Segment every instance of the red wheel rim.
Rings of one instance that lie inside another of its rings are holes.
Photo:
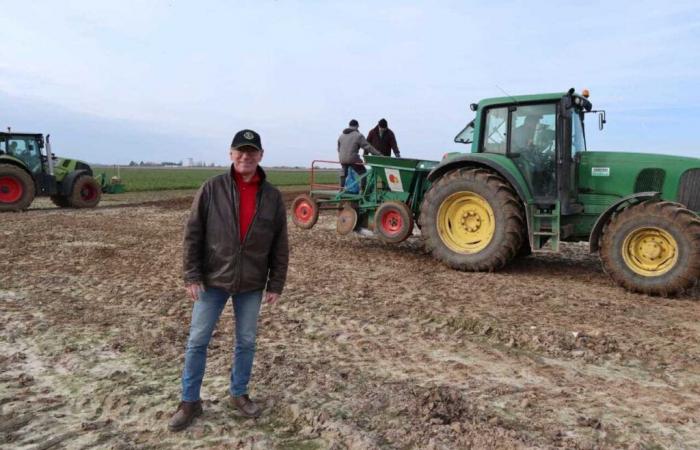
[[[87,185],[83,186],[80,192],[81,199],[84,201],[89,201],[94,200],[95,196],[96,198],[97,193],[94,187],[90,185]]]
[[[313,206],[308,201],[304,200],[304,201],[299,202],[295,208],[294,213],[297,220],[302,223],[307,223],[312,219],[313,215]]]
[[[382,215],[381,222],[382,229],[388,234],[395,234],[399,232],[403,227],[403,219],[400,213],[396,211],[388,211]]]
[[[22,197],[23,193],[23,186],[16,178],[9,176],[0,177],[0,203],[14,203]]]

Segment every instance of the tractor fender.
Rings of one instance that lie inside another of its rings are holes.
[[[589,239],[590,253],[596,253],[599,249],[599,243],[604,227],[609,221],[613,214],[624,209],[629,206],[640,203],[645,200],[659,198],[661,192],[650,191],[648,192],[641,192],[629,195],[618,200],[607,208],[598,218],[591,231]]]
[[[445,174],[453,170],[463,167],[478,167],[491,169],[507,180],[516,192],[524,205],[527,204],[527,200],[531,197],[527,187],[517,181],[510,171],[500,163],[494,160],[476,157],[471,154],[465,154],[458,157],[442,162],[437,166],[431,170],[427,177],[430,182],[433,182]]]
[[[34,178],[34,177],[29,170],[24,162],[16,157],[4,154],[0,154],[0,164],[11,164],[17,166],[21,168]]]
[[[4,155],[0,155],[0,164],[8,164],[16,166],[20,168],[26,172],[30,176],[33,181],[35,185],[35,189],[37,188],[36,183],[37,183],[36,178],[29,170],[24,162],[19,159],[12,156],[2,154]]]
[[[87,170],[82,169],[80,170],[76,170],[72,172],[65,176],[61,182],[60,191],[62,195],[67,196],[71,195],[71,191],[74,183],[77,178],[82,175],[86,175],[90,176],[91,172]]]

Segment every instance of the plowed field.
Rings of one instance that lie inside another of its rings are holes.
[[[0,448],[335,448],[700,448],[700,289],[677,299],[663,299],[628,293],[612,283],[585,245],[568,244],[561,254],[519,259],[499,273],[461,273],[447,269],[422,251],[418,234],[396,247],[362,235],[337,236],[334,215],[323,215],[314,229],[302,232],[290,224],[291,264],[285,292],[279,305],[263,307],[251,393],[266,409],[257,421],[236,416],[226,401],[232,342],[231,310],[227,307],[212,342],[203,389],[204,413],[186,432],[169,433],[166,422],[179,400],[179,380],[191,308],[180,281],[182,231],[192,192],[130,194],[106,201],[96,210],[60,210],[41,200],[27,213],[0,215]]]

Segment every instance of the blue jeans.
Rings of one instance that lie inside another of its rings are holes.
[[[228,292],[217,288],[208,288],[200,294],[199,299],[194,303],[189,336],[186,349],[185,362],[182,377],[182,400],[190,402],[200,400],[200,390],[205,370],[207,349],[212,334],[224,307],[231,296]],[[258,316],[262,298],[262,291],[253,291],[235,295],[232,300],[235,320],[235,349],[229,389],[230,394],[236,396],[247,394],[254,358]]]

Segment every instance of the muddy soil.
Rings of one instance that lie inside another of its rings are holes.
[[[678,299],[663,299],[628,293],[613,284],[584,245],[568,244],[561,254],[522,258],[499,273],[462,273],[449,270],[423,252],[418,235],[397,246],[385,246],[371,236],[336,236],[334,216],[324,214],[315,228],[305,232],[290,225],[292,258],[286,290],[279,305],[263,308],[251,394],[265,406],[264,416],[256,420],[238,417],[226,402],[232,343],[231,310],[227,308],[212,341],[203,389],[204,413],[186,432],[170,433],[166,424],[179,399],[179,380],[191,308],[180,281],[182,229],[191,199],[191,191],[110,196],[95,210],[61,210],[39,201],[29,212],[0,215],[0,448],[278,448],[282,449],[463,448],[700,448],[700,289]]]

